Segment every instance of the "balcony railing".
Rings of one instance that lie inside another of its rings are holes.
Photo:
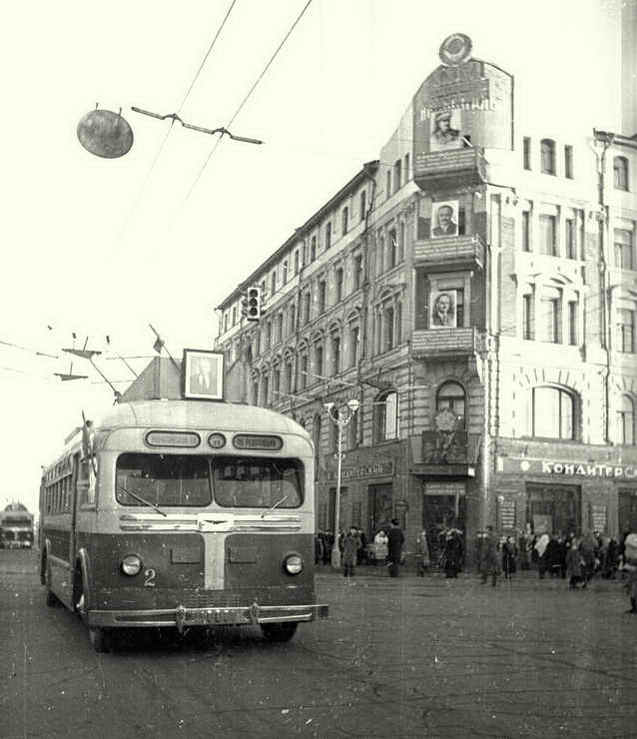
[[[414,357],[425,357],[430,359],[472,355],[479,350],[479,334],[476,328],[472,327],[466,328],[442,328],[415,330],[412,335],[412,348]]]
[[[484,264],[485,247],[481,237],[475,234],[470,236],[454,236],[416,241],[414,251],[415,266],[426,266],[432,271],[437,271],[465,267],[469,269],[483,268]]]
[[[452,185],[461,179],[463,185],[477,185],[486,181],[486,160],[479,149],[468,147],[468,148],[417,155],[414,165],[414,179],[420,188],[427,190],[434,189]]]

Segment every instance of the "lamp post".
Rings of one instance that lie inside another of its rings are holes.
[[[338,406],[333,403],[326,403],[325,407],[328,413],[329,418],[337,426],[337,478],[335,502],[334,535],[334,540],[331,555],[331,566],[337,569],[341,567],[341,559],[339,545],[340,515],[340,502],[342,467],[342,450],[343,432],[353,418],[360,405],[358,400],[352,399]]]

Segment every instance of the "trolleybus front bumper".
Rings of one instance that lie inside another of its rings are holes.
[[[290,622],[307,622],[328,617],[329,606],[324,604],[277,606],[262,606],[255,602],[251,606],[187,608],[181,605],[174,609],[132,610],[90,610],[88,614],[89,626],[110,628],[123,627],[176,627],[180,633],[192,626],[237,625],[253,625]]]

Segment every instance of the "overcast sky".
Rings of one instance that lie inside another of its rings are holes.
[[[214,307],[367,161],[377,158],[421,82],[438,64],[438,46],[449,33],[464,32],[472,38],[475,56],[495,63],[515,75],[520,127],[530,130],[543,120],[545,133],[557,135],[574,124],[617,130],[620,100],[618,0],[490,0],[441,3],[430,0],[314,0],[232,127],[233,133],[265,140],[261,147],[222,140],[193,190],[194,181],[216,139],[174,126],[152,168],[170,124],[132,113],[132,105],[165,114],[176,112],[232,0],[188,0],[182,3],[141,0],[112,0],[108,3],[28,1],[3,5],[0,52],[3,73],[1,246],[4,255],[0,299],[0,340],[58,356],[76,331],[78,344],[103,349],[107,333],[115,350],[126,356],[153,354],[149,321],[159,329],[173,355],[180,356],[183,346],[209,348],[216,333]],[[41,464],[48,462],[85,411],[89,417],[112,402],[111,392],[92,371],[89,380],[63,384],[51,373],[69,370],[69,359],[54,360],[0,344],[0,387],[2,400],[0,505],[15,498],[35,509]],[[225,27],[180,114],[184,120],[210,128],[226,125],[307,0],[237,0]],[[98,159],[81,148],[76,137],[77,122],[96,105],[123,113],[135,132],[131,153],[119,160]],[[121,361],[103,360],[101,366],[114,381],[131,376]],[[139,371],[148,359],[130,360]],[[78,359],[73,371],[87,370]]]

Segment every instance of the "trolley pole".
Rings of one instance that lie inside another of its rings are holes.
[[[340,519],[340,505],[342,474],[342,461],[343,453],[342,449],[343,441],[343,432],[353,418],[360,405],[358,400],[352,399],[337,407],[334,403],[330,403],[324,404],[330,419],[336,426],[337,432],[337,474],[335,504],[334,527],[334,540],[331,552],[331,566],[336,569],[340,569],[341,563],[341,555],[339,545]]]

